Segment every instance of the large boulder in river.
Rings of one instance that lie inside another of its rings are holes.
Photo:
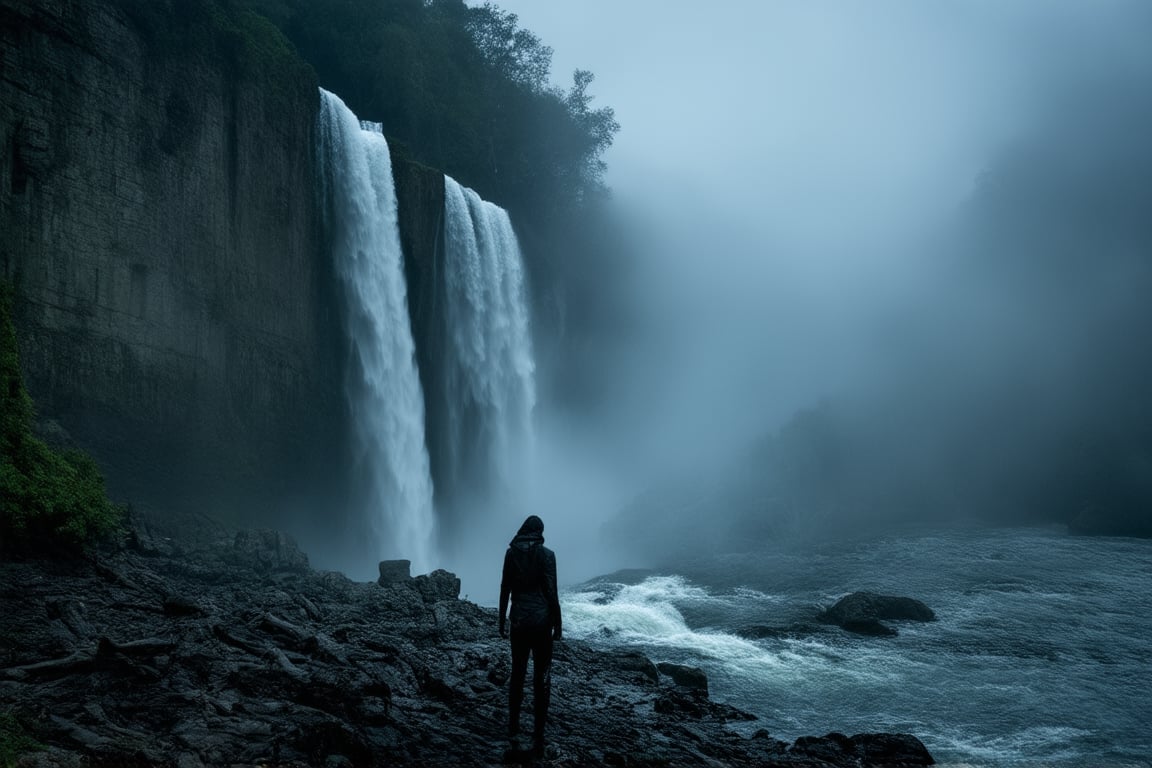
[[[913,736],[905,734],[873,733],[857,734],[849,737],[841,733],[830,733],[822,737],[799,737],[787,752],[796,758],[817,760],[822,765],[859,765],[869,767],[934,765],[935,761],[920,740]]]
[[[855,747],[856,753],[864,766],[909,765],[934,765],[935,761],[923,743],[916,737],[908,734],[890,733],[867,733],[853,735],[850,740]]]
[[[896,635],[898,631],[881,622],[887,620],[935,621],[936,617],[932,609],[920,601],[906,597],[881,595],[870,592],[855,592],[841,599],[829,609],[821,613],[817,618],[823,622],[835,624],[846,630],[867,635]]]

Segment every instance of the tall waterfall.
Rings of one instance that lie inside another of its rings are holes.
[[[535,403],[535,366],[530,335],[524,275],[520,249],[507,212],[445,176],[445,228],[444,281],[447,342],[445,369],[447,475],[454,486],[497,492],[508,490],[529,452],[532,438],[531,414]]]
[[[355,439],[355,470],[363,516],[378,554],[411,559],[418,572],[429,565],[434,524],[429,460],[425,439],[424,401],[416,367],[398,227],[397,204],[388,145],[378,126],[362,124],[337,96],[322,90],[319,132],[326,214],[336,271],[345,294],[345,314],[352,347],[346,381]]]

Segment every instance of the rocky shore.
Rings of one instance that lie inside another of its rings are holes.
[[[495,631],[496,611],[459,599],[459,581],[445,570],[413,578],[391,575],[383,584],[354,582],[339,573],[315,571],[291,539],[275,531],[224,532],[192,544],[137,529],[117,548],[79,557],[0,563],[0,754],[21,766],[253,766],[496,765],[534,760],[504,737],[508,650]],[[916,737],[896,734],[806,736],[788,744],[769,735],[773,724],[708,697],[706,682],[689,669],[658,664],[638,654],[597,650],[580,641],[566,640],[556,646],[548,750],[534,762],[546,765],[678,766],[683,765],[856,766],[931,764],[932,758]],[[524,721],[531,723],[530,692]]]

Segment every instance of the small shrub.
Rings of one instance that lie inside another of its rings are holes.
[[[0,768],[13,768],[18,758],[27,753],[41,750],[45,748],[30,735],[19,718],[10,712],[0,712]]]
[[[93,460],[79,451],[55,451],[32,433],[34,410],[21,376],[15,330],[12,318],[12,292],[10,286],[0,286],[0,441],[0,551],[59,546],[80,546],[118,530],[123,514],[122,510],[107,499],[102,476]]]

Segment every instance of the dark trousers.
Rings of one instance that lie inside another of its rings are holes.
[[[537,627],[513,627],[510,632],[512,660],[509,694],[509,728],[511,733],[517,733],[529,657],[533,657],[534,736],[538,739],[542,738],[550,701],[550,671],[553,648],[551,628],[547,626]]]

